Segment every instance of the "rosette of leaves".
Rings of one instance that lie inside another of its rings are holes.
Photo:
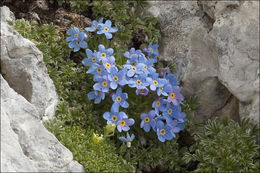
[[[258,150],[260,146],[256,144],[256,138],[259,133],[259,127],[250,125],[249,119],[243,119],[240,124],[234,121],[227,118],[223,118],[222,121],[216,118],[212,120],[208,120],[207,124],[204,126],[203,130],[194,134],[195,144],[190,147],[190,153],[186,153],[184,158],[187,163],[191,164],[192,161],[198,163],[197,168],[194,172],[224,172],[228,171],[237,172],[259,172],[259,154]]]

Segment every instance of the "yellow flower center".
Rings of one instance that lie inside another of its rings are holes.
[[[109,28],[108,27],[104,27],[104,31],[107,32],[109,31]]]
[[[80,45],[80,41],[79,40],[75,42],[77,43],[75,44]]]
[[[78,36],[77,32],[75,35],[74,33],[74,38],[77,38]]]
[[[106,87],[108,85],[107,81],[103,81],[102,84],[103,87]]]
[[[102,69],[101,68],[97,68],[96,72],[97,71],[99,73],[103,72],[102,71]]]
[[[109,68],[111,67],[110,63],[106,63],[106,67]]]
[[[141,89],[140,88],[139,93],[142,93],[144,90],[145,89]]]
[[[95,56],[94,58],[93,56],[91,59],[92,62],[95,62],[96,60]]]
[[[159,88],[160,91],[163,91],[163,88]]]
[[[117,121],[117,119],[118,119],[116,115],[113,115],[111,119],[113,120],[111,121]]]
[[[158,83],[158,81],[154,80],[153,83],[155,85],[159,84]]]
[[[139,85],[142,83],[141,80],[137,80],[136,83]]]
[[[106,53],[101,53],[102,58],[103,57],[106,57]]]
[[[117,98],[116,96],[116,101],[119,102],[123,99],[119,96]]]
[[[150,118],[148,117],[147,116],[144,120],[144,122],[148,123],[149,121],[150,123]]]
[[[151,47],[150,50],[151,52],[155,52],[154,51]]]
[[[150,59],[153,57],[150,55],[147,57]]]
[[[113,79],[114,81],[118,81],[119,78],[116,76],[114,76]]]
[[[156,104],[157,107],[161,106],[160,105],[160,101],[157,101]]]
[[[133,54],[130,54],[130,56],[133,56]]]
[[[165,129],[161,129],[160,132],[161,135],[164,135],[166,133]]]
[[[146,64],[144,67],[145,70],[148,68]]]
[[[132,62],[131,65],[135,66],[136,64],[136,62]]]
[[[126,124],[124,120],[121,120],[120,123],[121,126],[124,126]]]
[[[168,114],[171,114],[172,113],[172,109],[169,109],[168,112]]]
[[[170,96],[173,100],[175,97],[175,93],[172,92],[170,95]]]
[[[131,70],[136,71],[136,68],[134,67],[131,68],[133,69]]]

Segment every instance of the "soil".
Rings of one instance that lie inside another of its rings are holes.
[[[72,24],[77,26],[81,28],[84,28],[91,25],[91,19],[90,19],[84,15],[75,13],[71,11],[70,6],[68,3],[64,3],[60,6],[57,1],[53,2],[49,0],[37,0],[39,1],[31,0],[4,0],[0,2],[0,6],[6,5],[14,14],[17,20],[23,18],[30,21],[35,21],[39,23],[40,25],[48,23],[54,23],[58,28],[61,32],[65,32]],[[88,15],[89,14],[85,12],[84,14]]]

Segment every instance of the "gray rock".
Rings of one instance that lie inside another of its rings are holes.
[[[75,161],[73,161],[73,157],[71,152],[61,144],[59,142],[54,135],[49,132],[43,125],[38,115],[38,110],[22,96],[15,92],[8,84],[1,75],[1,171],[6,172],[14,171],[17,172],[62,172],[67,171],[71,172],[75,171],[80,172],[84,172],[83,167]]]
[[[174,61],[177,65],[176,75],[183,84],[183,89],[182,93],[187,97],[197,95],[199,100],[200,106],[195,115],[197,121],[202,122],[215,115],[219,115],[220,112],[227,113],[232,113],[231,109],[238,109],[240,117],[233,117],[239,114],[233,113],[232,118],[238,120],[242,117],[251,117],[255,122],[259,122],[259,23],[259,2],[253,1],[241,2],[243,1],[194,1],[190,2],[182,1],[149,1],[150,5],[146,10],[154,16],[159,18],[161,22],[162,39],[160,43],[159,58],[165,60]],[[239,102],[239,106],[230,106],[227,102],[233,95]]]
[[[26,100],[35,105],[39,112],[38,115],[47,117],[51,118],[55,115],[55,111],[58,100],[57,94],[55,90],[55,87],[52,81],[49,77],[47,70],[43,61],[43,55],[36,47],[32,42],[24,38],[10,26],[4,20],[14,20],[14,16],[7,7],[1,7],[1,14],[5,14],[1,18],[1,73],[8,82],[11,87],[17,92],[26,98]]]
[[[54,135],[49,132],[44,126],[41,119],[42,115],[46,115],[46,117],[53,117],[58,99],[52,80],[48,76],[47,70],[43,62],[42,54],[35,46],[32,42],[24,38],[5,22],[5,20],[14,20],[13,13],[6,7],[1,7],[1,83],[1,172],[84,172],[84,168],[77,162],[73,158],[72,153],[59,142]]]

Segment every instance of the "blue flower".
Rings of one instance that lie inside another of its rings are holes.
[[[109,92],[109,89],[110,83],[107,78],[107,76],[102,76],[104,77],[97,77],[96,80],[98,83],[94,84],[93,88],[95,89],[93,90],[96,90],[104,92]]]
[[[87,48],[87,44],[84,40],[88,37],[87,36],[85,33],[81,32],[79,32],[78,28],[74,27],[74,31],[73,29],[69,29],[68,32],[70,35],[66,40],[68,43],[69,41],[69,47],[75,49],[72,51],[76,52],[80,50],[80,48]]]
[[[177,85],[178,81],[174,74],[170,74],[166,75],[166,78],[172,86],[173,86]]]
[[[98,58],[96,54],[98,54],[96,52],[92,52],[90,49],[86,49],[86,54],[88,58],[84,58],[82,61],[82,63],[84,66],[88,65],[92,66],[91,65],[95,63],[99,63],[100,59]]]
[[[169,125],[171,128],[171,132],[174,138],[175,137],[176,137],[175,133],[179,133],[182,129],[183,131],[184,125],[175,120],[174,120],[170,118],[166,118],[166,122],[168,126]]]
[[[122,93],[122,88],[118,88],[116,92],[116,94],[115,92],[112,96],[112,99],[114,102],[112,106],[111,110],[116,111],[120,110],[119,109],[119,106],[122,106],[124,108],[128,108],[129,105],[128,102],[124,101],[128,98],[128,94],[126,93]]]
[[[74,27],[74,29],[68,29],[67,32],[70,36],[67,38],[66,39],[67,42],[71,42],[79,39],[79,37],[83,37],[87,35],[86,34],[82,32],[81,33],[77,27]]]
[[[93,63],[95,64],[92,64],[86,73],[89,74],[93,74],[94,76],[94,81],[98,81],[96,79],[107,74],[107,72],[104,67],[104,66],[99,64]]]
[[[136,95],[140,95],[138,94],[146,96],[148,94],[149,90],[145,87],[142,89],[137,89],[136,91]]]
[[[91,27],[86,27],[85,30],[89,32],[95,32],[99,27],[102,23],[103,22],[103,18],[102,18],[97,22],[96,20],[92,21],[92,23]]]
[[[131,137],[127,131],[127,137],[122,137],[124,136],[119,137],[119,140],[123,142],[126,142],[127,143],[127,147],[131,147],[131,142],[134,140],[135,136],[136,135],[132,134]]]
[[[137,68],[141,70],[142,72],[146,74],[146,75],[155,73],[156,71],[153,67],[153,62],[150,60],[148,60],[144,57],[146,56],[140,56],[139,59],[139,65],[138,63]]]
[[[174,137],[171,131],[171,127],[168,125],[163,125],[165,124],[161,121],[158,121],[156,125],[157,129],[157,134],[158,138],[161,142],[165,142],[165,140],[170,140]]]
[[[180,104],[183,99],[184,99],[181,93],[180,92],[182,88],[178,86],[174,86],[173,85],[172,90],[169,94],[167,99],[169,103],[170,102],[171,102],[175,105],[176,105]]]
[[[157,48],[160,46],[155,44],[156,45],[152,45],[152,42],[150,42],[147,50],[148,55],[151,55],[158,56],[159,54],[157,50]]]
[[[124,118],[128,118],[126,114],[123,112],[116,112],[110,111],[112,112],[105,112],[103,115],[103,117],[106,121],[107,119],[107,124],[112,124],[112,123],[116,125]]]
[[[166,99],[159,98],[159,99],[154,101],[152,105],[152,106],[155,110],[158,114],[160,112],[158,111],[164,112],[166,109],[167,103],[168,103]]]
[[[149,84],[146,80],[146,76],[144,75],[139,75],[136,77],[132,78],[128,81],[128,85],[131,87],[136,87],[138,89],[145,89],[148,85],[149,87]]]
[[[116,67],[112,64],[114,64],[115,60],[112,56],[112,59],[111,57],[109,58],[103,58],[102,61],[103,65],[108,72],[110,73],[111,66],[112,67]]]
[[[165,110],[163,113],[164,116],[172,118],[175,117],[177,117],[181,111],[181,109],[180,105],[178,105],[176,106],[168,102]]]
[[[154,128],[156,124],[155,120],[154,119],[155,115],[155,111],[151,110],[148,114],[144,113],[142,113],[140,117],[141,117],[142,121],[140,125],[140,128],[143,128],[145,132],[149,132],[151,127]]]
[[[184,117],[186,117],[186,113],[182,112],[177,113],[179,114],[172,114],[174,115],[172,116],[180,122],[184,122],[188,120]]]
[[[131,48],[129,52],[128,51],[124,53],[124,55],[125,57],[130,59],[134,57],[138,57],[139,54],[140,56],[141,52],[140,50],[135,50],[135,48]]]
[[[165,85],[162,87],[157,88],[157,95],[159,96],[163,95],[164,96],[168,96],[168,94],[171,90],[171,87],[169,85]]]
[[[132,77],[137,73],[137,69],[135,65],[131,65],[127,64],[125,66],[124,64],[124,69],[125,67],[128,71],[127,70],[127,75],[128,77]]]
[[[123,69],[118,72],[118,69],[116,67],[112,67],[110,71],[110,74],[108,76],[109,82],[110,80],[110,86],[112,89],[116,89],[118,86],[118,84],[122,86],[126,85],[128,83],[126,79],[125,78],[125,73],[126,73],[124,69]]]
[[[127,131],[131,128],[128,126],[132,126],[134,123],[135,122],[134,119],[130,118],[131,119],[125,118],[124,118],[119,122],[117,124],[117,128],[120,133],[123,129],[123,131]]]
[[[152,73],[152,77],[148,77],[147,79],[147,83],[148,81],[150,85],[150,89],[153,91],[154,91],[158,88],[160,88],[164,86],[167,82],[165,79],[162,79],[157,76],[159,76],[158,73],[154,73],[153,75]]]
[[[135,136],[136,135],[132,134],[131,137],[127,131],[127,137],[122,137],[124,136],[119,137],[119,140],[123,142],[132,142],[134,140]]]
[[[105,34],[105,35],[107,39],[111,39],[112,38],[112,34],[110,34],[116,32],[119,30],[115,27],[111,27],[112,23],[110,20],[106,20],[105,24],[100,24],[100,28],[99,26],[97,34]]]
[[[102,99],[103,101],[105,97],[105,93],[104,93],[100,91],[91,91],[93,92],[89,92],[88,95],[89,100],[94,100],[94,103],[97,104],[101,102]]]
[[[99,50],[97,56],[102,60],[106,59],[111,58],[114,60],[115,60],[113,56],[111,56],[114,52],[115,51],[111,48],[107,49],[105,49],[104,45],[100,44],[98,47]]]

